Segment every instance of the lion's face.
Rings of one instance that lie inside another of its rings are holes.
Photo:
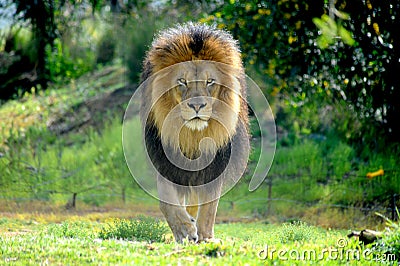
[[[162,72],[157,75],[153,82],[152,101],[154,102],[153,111],[153,118],[160,132],[164,141],[184,149],[185,146],[194,146],[198,147],[199,142],[202,138],[209,137],[213,139],[218,148],[226,143],[235,132],[239,114],[241,98],[240,93],[240,86],[238,81],[235,77],[232,67],[219,63],[203,61],[191,61],[177,64]],[[179,144],[172,140],[179,135]]]
[[[174,92],[173,96],[178,103],[180,112],[185,126],[192,130],[203,131],[208,125],[208,123],[211,118],[213,111],[213,107],[220,91],[220,84],[218,72],[214,69],[204,69],[204,66],[200,65],[192,65],[193,69],[188,69],[182,73],[179,73],[177,80],[176,79],[178,85]]]

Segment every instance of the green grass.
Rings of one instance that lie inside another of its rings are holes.
[[[168,229],[166,225],[161,222],[150,217],[140,216],[139,218],[127,220],[128,219],[118,219],[109,224],[101,230],[99,234],[99,238],[104,239],[113,239],[136,240],[141,241],[160,242],[164,242],[165,239],[164,236]]]
[[[354,265],[375,265],[372,253],[367,256],[362,255],[365,250],[369,251],[372,247],[359,245],[356,240],[347,239],[345,231],[333,230],[326,230],[298,222],[282,225],[275,225],[258,222],[252,223],[217,224],[215,230],[217,240],[213,242],[196,244],[189,243],[177,244],[171,240],[171,232],[164,233],[167,239],[160,242],[154,242],[147,240],[127,239],[115,237],[108,239],[101,239],[102,232],[108,223],[92,222],[83,219],[76,221],[66,221],[60,224],[53,224],[25,225],[25,231],[0,233],[0,263],[11,262],[16,265],[35,264],[56,264],[69,265],[86,264],[151,265],[155,264],[160,265],[180,264],[187,265],[224,265],[289,264],[306,265],[310,264],[335,265],[350,263]],[[136,224],[132,229],[138,226],[153,228],[154,224]],[[382,258],[383,254],[376,250],[373,253],[376,258]],[[9,224],[4,220],[0,225],[1,230]],[[357,259],[356,252],[360,253],[360,259]]]

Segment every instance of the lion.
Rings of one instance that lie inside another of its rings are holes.
[[[160,201],[160,208],[177,242],[181,242],[185,239],[195,242],[208,241],[214,239],[214,227],[219,199],[224,186],[228,182],[235,182],[241,177],[247,164],[249,149],[248,109],[246,99],[246,88],[245,75],[238,44],[228,32],[203,24],[187,23],[163,31],[155,38],[145,57],[141,79],[144,87],[141,103],[141,118],[144,130],[147,153],[158,173],[157,180],[157,188]]]

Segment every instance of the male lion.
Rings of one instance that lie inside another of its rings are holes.
[[[236,41],[226,32],[213,27],[200,24],[187,23],[162,32],[155,39],[144,61],[144,69],[142,75],[144,89],[142,94],[141,117],[144,128],[147,153],[158,173],[157,185],[160,201],[160,207],[174,235],[176,241],[181,242],[186,238],[191,241],[205,241],[214,238],[214,224],[219,198],[225,185],[230,182],[236,182],[242,175],[246,166],[249,152],[248,115],[245,78],[240,52]]]

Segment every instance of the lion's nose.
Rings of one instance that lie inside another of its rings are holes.
[[[208,104],[205,102],[188,102],[187,105],[198,113],[201,109],[205,107]]]

